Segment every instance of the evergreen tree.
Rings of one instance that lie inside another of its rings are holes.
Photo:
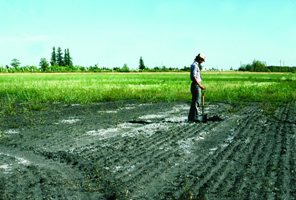
[[[67,49],[67,58],[68,66],[73,66],[72,57],[70,55],[69,49]]]
[[[64,52],[64,64],[65,66],[69,66],[68,62],[68,58],[67,49],[65,49]]]
[[[144,70],[146,68],[144,64],[144,62],[142,58],[142,57],[141,55],[139,62],[139,68],[140,70]]]
[[[69,49],[65,49],[64,54],[64,62],[65,66],[73,66],[72,59],[70,55]]]
[[[56,61],[58,66],[64,66],[64,62],[63,53],[60,47],[58,47],[56,55]]]
[[[51,61],[50,62],[51,66],[56,66],[57,65],[56,54],[55,47],[53,47],[53,50],[51,56]]]

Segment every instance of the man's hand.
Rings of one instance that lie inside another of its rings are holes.
[[[203,90],[207,89],[206,88],[203,84],[202,86],[202,83],[196,80],[197,83],[199,87]]]

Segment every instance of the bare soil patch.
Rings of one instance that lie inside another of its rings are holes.
[[[258,103],[250,103],[242,106],[219,103],[210,103],[206,107],[209,119],[208,123],[187,123],[189,105],[185,103],[148,103],[126,102],[110,102],[87,105],[63,105],[59,104],[49,105],[45,109],[3,117],[0,126],[0,199],[292,199],[296,198],[296,122],[296,102],[279,106],[271,113]]]

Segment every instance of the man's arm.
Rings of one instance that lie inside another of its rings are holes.
[[[207,88],[203,85],[202,84],[200,81],[198,81],[196,77],[194,77],[196,82],[201,89],[204,90]]]

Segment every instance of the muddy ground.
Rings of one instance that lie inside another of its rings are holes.
[[[43,109],[36,111],[22,111],[2,117],[0,127],[0,199],[159,199],[296,199],[296,103],[294,102],[276,107],[257,103],[250,103],[242,105],[236,105],[217,103],[208,103],[206,109],[210,122],[199,124],[186,122],[189,107],[188,103],[148,103],[126,102],[113,102],[88,105],[64,105],[60,104],[48,105]]]

